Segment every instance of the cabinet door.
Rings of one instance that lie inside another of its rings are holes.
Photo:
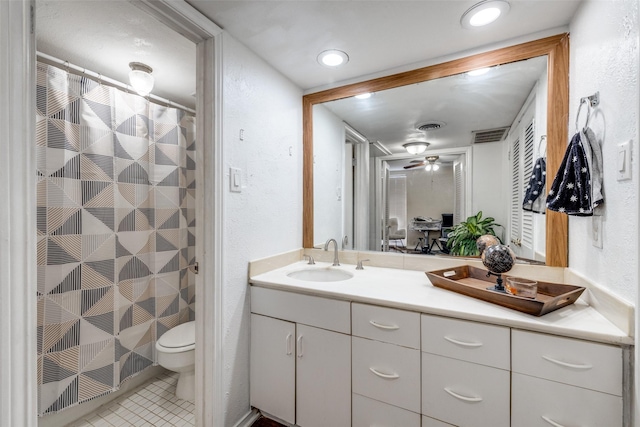
[[[295,323],[288,322],[259,315],[251,314],[250,383],[250,397],[251,405],[267,413],[293,424],[295,423]]]
[[[296,378],[296,425],[303,427],[331,427],[351,426],[351,336],[298,324],[297,328],[296,349],[297,353]]]

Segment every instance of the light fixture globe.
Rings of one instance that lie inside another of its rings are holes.
[[[461,21],[460,20],[462,27],[469,29],[475,28],[490,24],[509,11],[510,5],[508,1],[504,0],[484,0],[469,8],[462,16]]]
[[[424,152],[430,144],[427,142],[418,141],[416,142],[412,142],[403,144],[403,146],[406,150],[409,153],[413,155],[420,154]]]
[[[145,64],[137,62],[132,62],[128,64],[131,69],[129,76],[130,83],[134,90],[141,96],[148,96],[154,85],[154,78],[151,74],[153,69]]]

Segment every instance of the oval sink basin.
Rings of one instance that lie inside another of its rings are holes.
[[[347,280],[354,276],[350,273],[343,270],[333,269],[302,269],[304,270],[299,270],[288,273],[287,276],[299,280],[321,282],[331,282]]]

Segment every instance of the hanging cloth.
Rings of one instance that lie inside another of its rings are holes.
[[[604,201],[602,194],[602,156],[599,143],[590,129],[585,127],[582,131],[575,134],[571,140],[560,167],[551,187],[547,200],[547,209],[576,216],[593,216],[595,208],[601,205]]]
[[[523,201],[523,210],[531,211],[544,214],[546,210],[544,206],[544,198],[540,197],[544,194],[546,182],[546,161],[544,157],[541,157],[536,160],[533,171],[528,184]]]

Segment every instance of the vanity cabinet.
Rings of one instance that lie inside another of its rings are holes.
[[[512,425],[525,427],[534,426],[566,426],[579,425],[584,427],[609,426],[623,425],[623,396],[622,381],[623,353],[620,347],[524,331],[512,330],[512,341],[513,372],[512,381]]]
[[[298,426],[413,427],[485,426],[500,427],[565,427],[579,425],[583,427],[627,426],[629,390],[624,389],[622,381],[629,369],[630,350],[619,346],[610,345],[423,313],[256,287],[252,287],[251,364],[251,404],[266,413]]]
[[[328,426],[345,427],[351,425],[351,349],[350,324],[350,303],[322,298],[252,287],[250,378],[250,395],[251,405],[277,418],[302,427],[321,427]]]

